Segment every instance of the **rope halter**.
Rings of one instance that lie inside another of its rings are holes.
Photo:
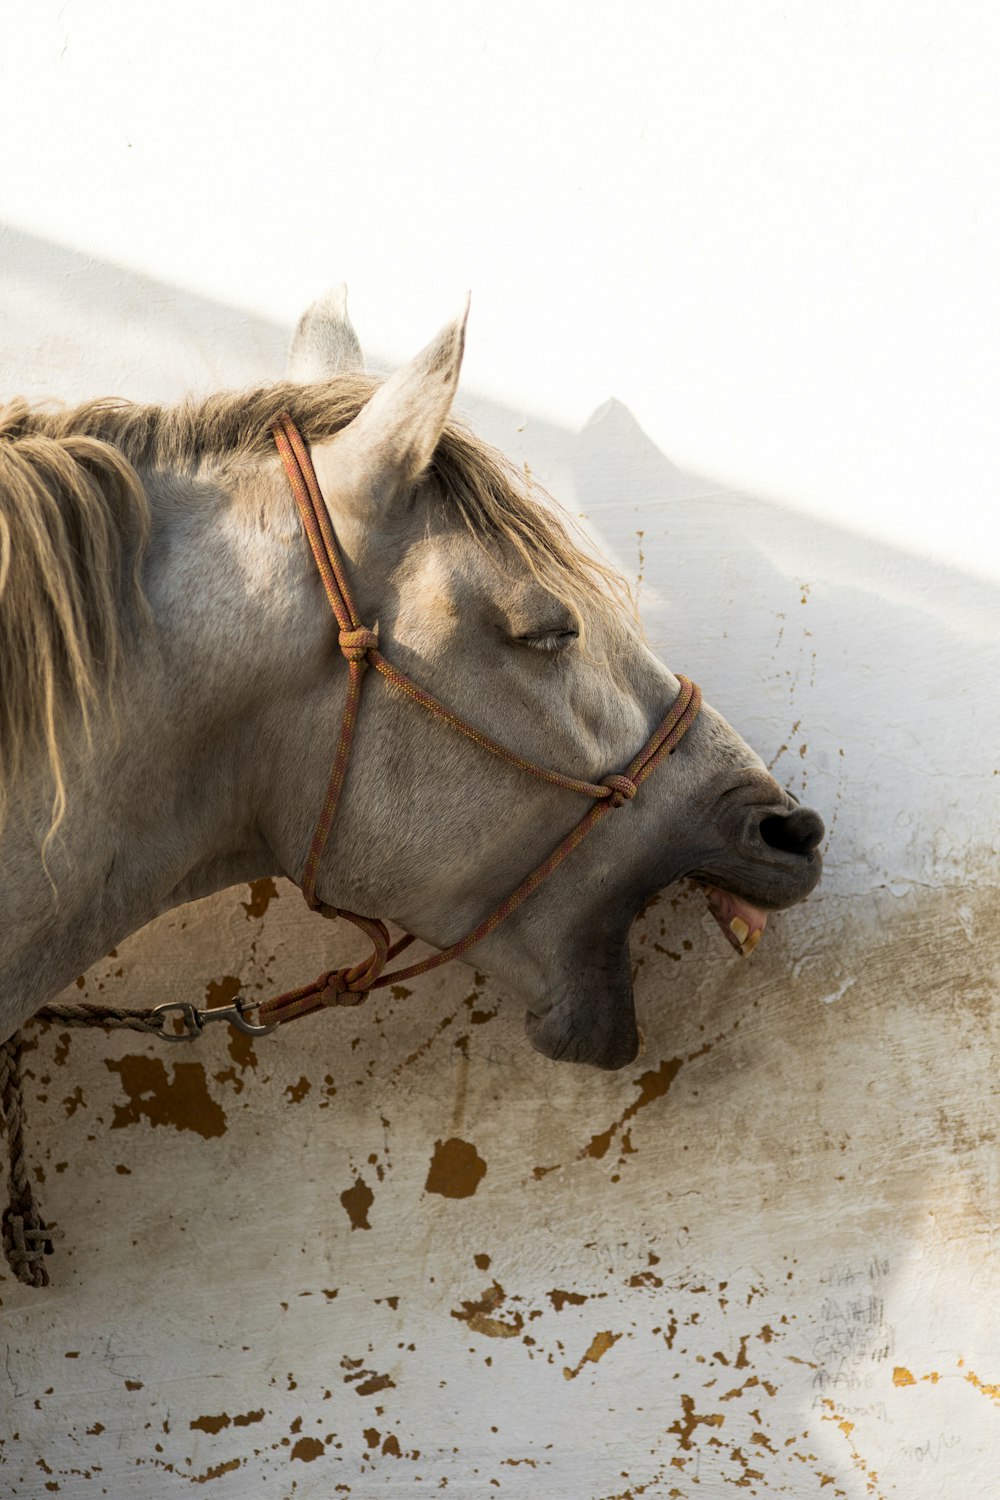
[[[642,782],[667,758],[693,723],[702,704],[699,688],[680,676],[681,690],[662,721],[626,770],[593,783],[540,767],[513,752],[443,705],[380,654],[377,632],[360,622],[333,529],[306,443],[288,413],[282,413],[271,428],[339,633],[339,646],[349,668],[348,692],[325,795],[303,871],[301,889],[310,908],[326,916],[347,918],[367,934],[374,950],[364,962],[325,974],[311,984],[264,1002],[259,1006],[260,1025],[268,1027],[327,1006],[357,1005],[369,991],[418,976],[465,954],[506,920],[561,863],[607,813],[634,799]],[[414,940],[409,933],[393,942],[383,921],[324,904],[315,893],[318,871],[340,800],[359,712],[362,683],[368,668],[373,667],[399,692],[487,752],[535,778],[591,799],[593,805],[547,858],[463,939],[419,962],[387,973],[383,969]]]

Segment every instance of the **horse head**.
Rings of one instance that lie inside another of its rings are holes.
[[[679,681],[649,649],[616,581],[507,463],[450,418],[464,341],[464,318],[447,327],[419,356],[381,385],[366,383],[342,293],[307,312],[292,345],[291,374],[354,389],[359,413],[332,436],[312,442],[313,463],[365,623],[377,629],[379,652],[462,718],[530,761],[592,783],[628,765],[681,690]],[[779,787],[759,758],[719,714],[706,705],[676,751],[511,917],[474,947],[471,959],[524,997],[528,1038],[545,1055],[615,1068],[632,1061],[639,1047],[627,945],[632,921],[652,895],[685,876],[712,889],[711,906],[735,946],[750,949],[769,912],[803,900],[819,879],[823,822]],[[318,873],[317,892],[325,904],[385,915],[440,948],[459,940],[567,834],[582,815],[578,797],[490,757],[378,680],[365,699],[341,807]],[[316,572],[301,545],[294,547],[292,591],[298,601],[288,652],[310,714],[288,738],[286,768],[273,786],[265,831],[285,870],[299,879],[346,688]],[[273,470],[270,481],[280,494],[285,477]]]

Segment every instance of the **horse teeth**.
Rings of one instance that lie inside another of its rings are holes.
[[[750,935],[741,945],[741,953],[743,957],[749,957],[759,942],[762,936],[762,930],[757,930]]]
[[[739,917],[735,917],[730,921],[729,928],[730,932],[734,935],[741,948],[746,944],[750,933],[749,924],[743,919]]]

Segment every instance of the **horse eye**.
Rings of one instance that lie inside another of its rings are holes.
[[[515,637],[518,643],[526,645],[536,650],[553,653],[565,650],[578,638],[578,631],[570,627],[565,628],[552,628]]]

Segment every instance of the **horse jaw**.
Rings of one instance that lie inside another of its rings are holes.
[[[555,994],[549,1007],[542,1014],[528,1008],[525,1018],[525,1032],[533,1048],[551,1059],[588,1064],[606,1070],[618,1070],[632,1063],[640,1051],[641,1040],[636,1020],[630,970],[627,925],[623,934],[578,969]]]

